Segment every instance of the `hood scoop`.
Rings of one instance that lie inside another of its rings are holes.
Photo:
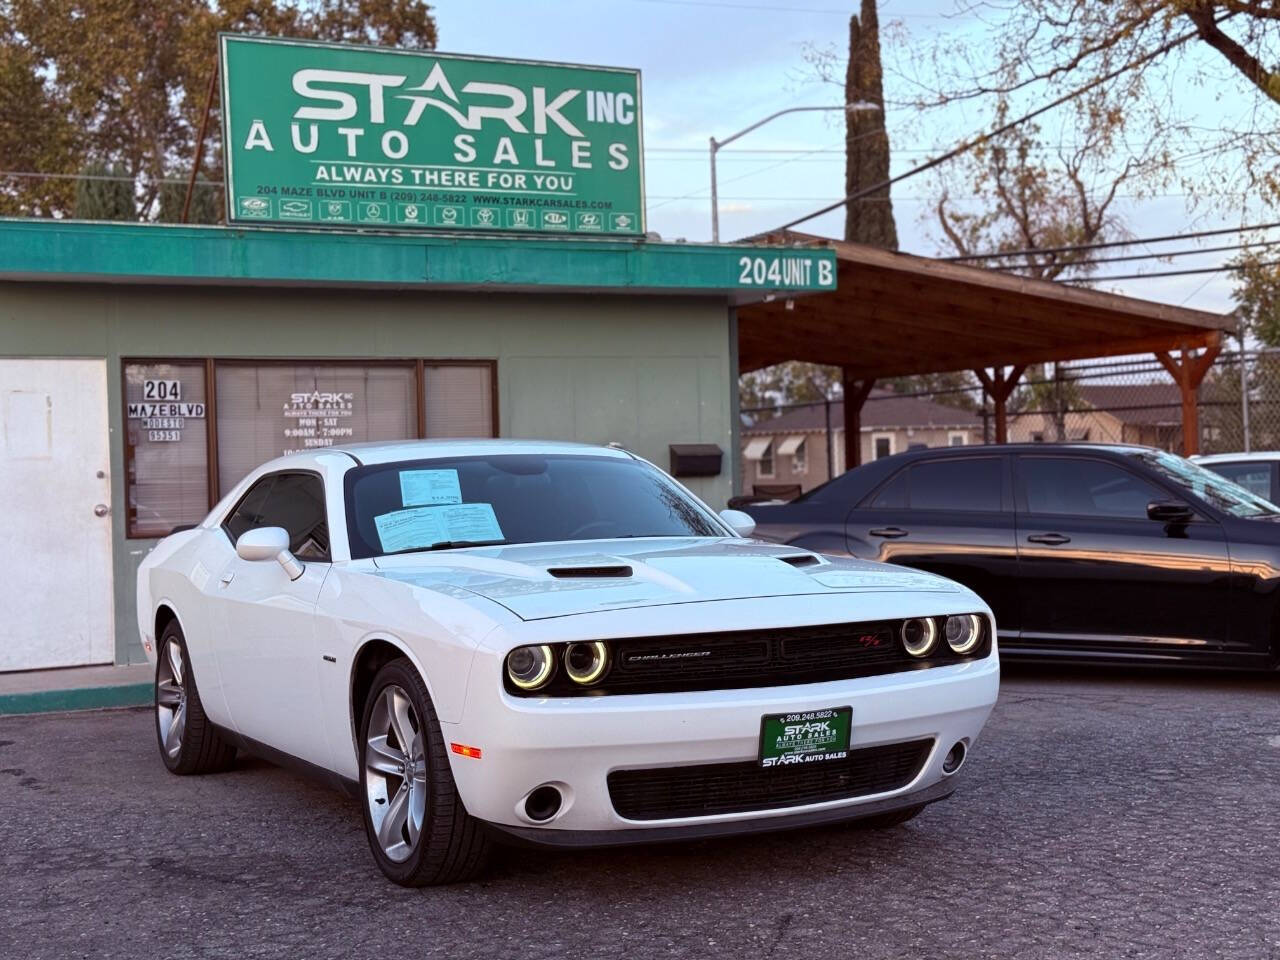
[[[777,559],[794,567],[805,567],[817,565],[821,562],[817,557],[811,554],[795,554],[793,555],[778,556]]]
[[[633,570],[631,566],[625,565],[591,565],[582,566],[548,567],[547,572],[550,576],[560,579],[597,579],[628,578],[633,576]]]

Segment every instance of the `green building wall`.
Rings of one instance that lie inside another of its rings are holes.
[[[106,357],[107,368],[113,504],[125,503],[121,376],[121,357],[354,358],[472,358],[497,360],[500,436],[618,443],[666,468],[670,443],[716,442],[725,453],[720,476],[686,480],[687,486],[718,510],[732,493],[735,434],[735,337],[732,313],[723,296],[392,291],[368,289],[267,288],[9,282],[0,285],[0,357]],[[134,572],[155,541],[126,539],[123,508],[112,509],[117,663],[144,660],[136,629]]]

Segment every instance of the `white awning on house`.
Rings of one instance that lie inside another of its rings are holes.
[[[772,442],[772,438],[766,437],[757,437],[750,440],[744,450],[743,455],[746,460],[754,461],[758,461],[762,459]]]
[[[793,456],[804,442],[805,438],[804,434],[795,434],[787,437],[780,445],[777,452],[779,456]]]

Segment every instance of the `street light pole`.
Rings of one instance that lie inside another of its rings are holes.
[[[712,242],[719,242],[718,193],[717,184],[716,156],[719,149],[775,119],[786,114],[802,112],[816,112],[843,111],[847,113],[880,110],[878,105],[864,101],[855,101],[844,105],[792,107],[778,111],[746,127],[723,140],[718,141],[714,136],[710,137],[710,170],[712,233]]]

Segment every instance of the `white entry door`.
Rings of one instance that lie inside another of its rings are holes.
[[[0,359],[0,624],[0,671],[106,663],[114,661],[111,520],[106,365],[103,359]]]

